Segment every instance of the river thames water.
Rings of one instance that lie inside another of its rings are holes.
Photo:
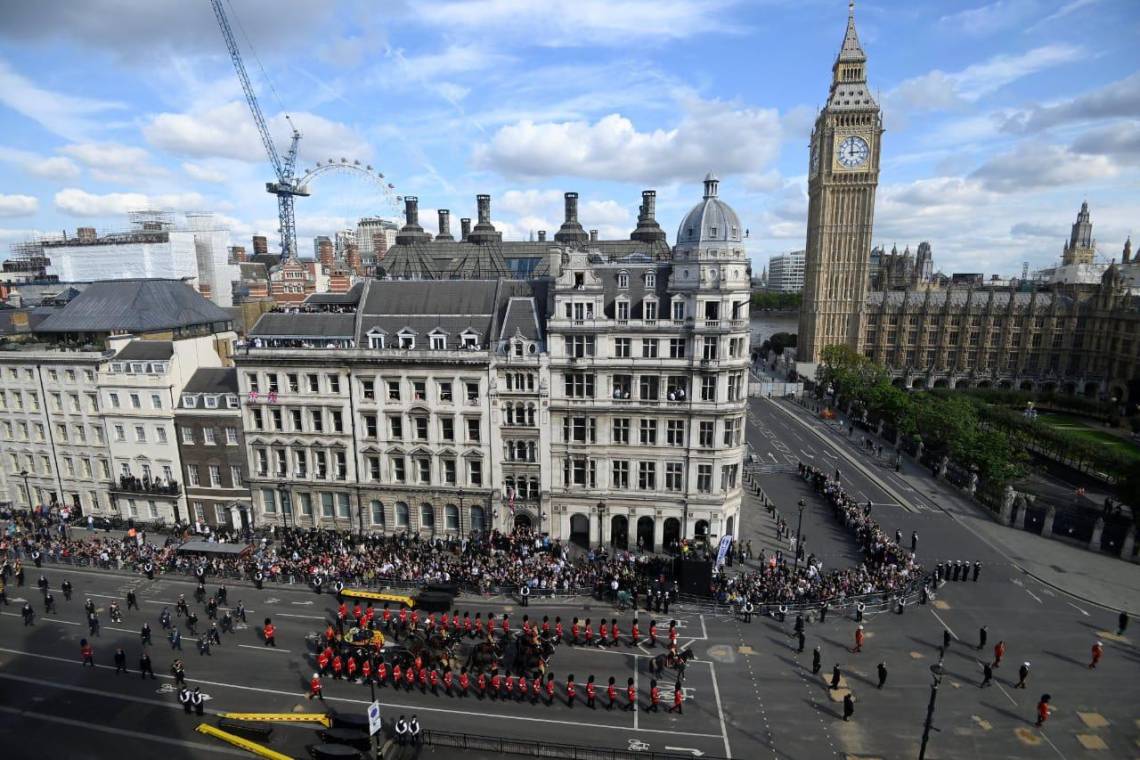
[[[758,345],[775,333],[779,332],[798,333],[798,312],[761,312],[751,316],[750,324],[753,344]]]

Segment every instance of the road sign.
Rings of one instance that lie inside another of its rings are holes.
[[[369,735],[372,736],[379,732],[382,728],[382,721],[380,713],[380,705],[378,701],[373,701],[369,707],[367,713],[369,724]]]

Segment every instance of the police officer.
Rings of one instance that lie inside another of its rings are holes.
[[[218,601],[221,605],[225,605],[228,603],[227,598],[228,592],[226,587],[224,584],[219,586],[216,595]]]
[[[988,627],[984,625],[979,628],[979,642],[977,648],[978,650],[982,650],[986,645],[988,633]]]
[[[752,602],[749,600],[743,604],[744,622],[747,623],[751,623],[754,611],[754,607]]]
[[[204,696],[201,692],[200,687],[195,687],[195,688],[191,695],[191,699],[196,715],[201,716],[204,714]]]
[[[191,702],[191,694],[186,686],[182,686],[178,693],[179,701],[183,706],[185,714],[190,715],[192,707]]]
[[[49,591],[44,595],[45,614],[56,613],[55,598]]]
[[[852,716],[854,712],[854,702],[853,697],[849,691],[844,697],[843,701],[844,711],[843,719],[846,723]]]
[[[880,662],[877,667],[878,681],[877,689],[882,689],[887,680],[888,672],[885,662]]]
[[[127,591],[126,597],[126,601],[128,612],[131,608],[138,610],[140,609],[135,592],[133,589]]]
[[[821,669],[821,649],[818,645],[813,649],[812,671],[813,675],[818,674]]]
[[[115,650],[114,657],[115,669],[116,667],[115,673],[117,676],[120,672],[127,673],[125,650],[121,647],[120,647]]]
[[[520,605],[523,607],[528,607],[529,603],[530,589],[528,584],[524,583],[521,587],[519,592],[520,596]]]
[[[421,732],[422,730],[417,717],[414,713],[408,723],[409,738],[412,746],[417,746],[422,742]]]
[[[395,725],[395,732],[398,745],[403,746],[407,744],[409,731],[409,727],[403,715],[400,715]]]
[[[264,575],[261,570],[257,570],[254,574],[253,578],[255,586],[259,591],[263,588]]]
[[[829,602],[825,600],[821,603],[820,608],[820,622],[825,624],[827,614],[829,610]]]
[[[866,607],[865,603],[860,601],[856,605],[856,622],[862,622],[863,620]]]
[[[33,549],[31,556],[36,567],[38,568],[42,567],[42,555],[38,549]]]
[[[154,580],[154,566],[151,561],[147,561],[143,568],[148,580]]]
[[[49,585],[48,581],[45,575],[41,575],[37,581],[37,585],[41,592],[42,593],[46,593],[48,589]]]
[[[31,602],[25,602],[22,608],[22,614],[25,626],[34,626],[34,611],[30,603]]]
[[[980,574],[981,566],[981,562],[975,562],[973,568],[973,582],[977,582]]]
[[[960,580],[963,582],[969,581],[970,573],[970,561],[963,561],[962,572]]]
[[[72,596],[72,585],[70,581],[65,579],[61,585],[61,589],[64,594],[65,600],[70,601]]]
[[[235,609],[235,617],[239,619],[244,623],[248,622],[247,621],[246,612],[243,601],[239,600],[237,605]]]

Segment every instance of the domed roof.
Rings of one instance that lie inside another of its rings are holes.
[[[687,244],[700,245],[711,242],[730,243],[741,243],[743,238],[743,231],[736,212],[726,203],[717,197],[719,179],[711,172],[705,176],[703,200],[693,207],[680,223],[676,239],[677,245]]]

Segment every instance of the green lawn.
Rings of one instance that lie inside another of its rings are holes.
[[[1038,415],[1038,421],[1051,427],[1077,436],[1084,440],[1110,449],[1140,464],[1140,447],[1123,437],[1118,436],[1096,427],[1096,423],[1090,423],[1076,416],[1054,413],[1043,413]]]

